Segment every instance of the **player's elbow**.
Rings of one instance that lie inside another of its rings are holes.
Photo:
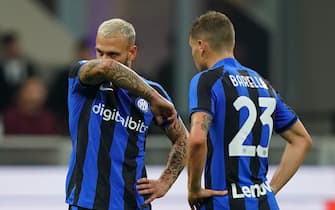
[[[313,143],[312,138],[308,135],[303,135],[305,136],[301,136],[298,141],[295,141],[296,147],[300,147],[299,148],[307,153],[312,147]]]
[[[101,68],[99,68],[103,74],[107,74],[110,70],[114,70],[116,65],[117,65],[117,61],[116,61],[112,59],[101,59],[101,62],[99,66]]]
[[[196,135],[194,135],[190,134],[189,140],[188,144],[191,146],[200,147],[206,144],[207,138],[206,136]]]
[[[98,60],[93,60],[95,61],[95,65],[93,69],[92,67],[92,74],[96,77],[106,78],[107,79],[109,74],[113,71],[117,70],[118,64],[119,66],[118,62],[112,59],[96,59]]]
[[[80,71],[79,76],[81,81],[85,84],[92,84],[92,85],[100,83],[105,80],[107,74],[106,67],[107,64],[105,64],[100,60],[96,59],[98,60],[92,60],[83,65],[81,70]]]
[[[313,143],[312,139],[309,135],[305,137],[304,138],[304,147],[306,151],[309,151],[312,147]]]

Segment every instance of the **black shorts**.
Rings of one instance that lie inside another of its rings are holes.
[[[68,209],[69,210],[92,210],[90,209],[84,208],[76,206],[70,205]]]

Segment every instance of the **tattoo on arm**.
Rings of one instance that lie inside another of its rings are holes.
[[[150,101],[156,91],[151,87],[135,72],[126,66],[114,60],[110,59],[103,60],[101,59],[95,59],[90,61],[83,65],[82,69],[80,72],[80,78],[83,83],[88,84],[95,85],[101,83],[105,81],[110,81],[114,84],[119,87],[124,88]]]
[[[206,113],[202,116],[202,119],[198,119],[194,120],[191,121],[191,128],[197,125],[199,126],[200,124],[200,126],[203,131],[208,132],[208,130],[212,121],[212,116]]]
[[[183,169],[186,163],[186,159],[187,153],[186,151],[187,145],[188,132],[181,119],[179,119],[177,124],[175,128],[170,127],[166,129],[166,133],[169,138],[173,143],[173,146],[170,152],[168,160],[167,166],[162,175],[161,178],[169,181],[172,185],[179,175]]]
[[[112,81],[115,84],[120,87],[125,87],[129,90],[136,94],[141,96],[149,100],[151,100],[153,95],[153,92],[155,92],[155,90],[145,83],[142,78],[137,75],[134,71],[124,65],[121,64],[116,62],[112,62],[109,67],[107,71],[107,79]]]
[[[99,64],[100,63],[99,60],[91,60],[82,66],[82,70],[80,72],[80,80],[85,84],[97,84],[103,81],[99,81],[102,79],[100,75],[100,78],[99,75],[96,74],[96,68]]]
[[[210,115],[206,114],[203,116],[203,121],[201,123],[201,127],[203,131],[208,131],[210,125],[212,120],[212,117]]]

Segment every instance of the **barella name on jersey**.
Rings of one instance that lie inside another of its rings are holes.
[[[253,88],[261,88],[268,89],[267,85],[261,77],[252,76],[234,75],[229,75],[229,77],[234,87],[235,85],[235,87],[239,86]]]
[[[266,195],[267,191],[270,192],[272,192],[271,188],[268,182],[267,181],[265,182],[260,184],[256,184],[248,186],[243,186],[242,185],[241,190],[243,192],[239,193],[236,185],[237,184],[233,183],[231,184],[232,196],[234,199],[247,197],[250,198],[257,198],[261,196]]]
[[[105,108],[105,105],[101,103],[94,105],[92,108],[93,113],[97,114],[101,116],[103,120],[108,121],[113,120],[113,121],[121,123],[121,125],[125,127],[131,129],[129,130],[134,130],[140,133],[144,133],[148,130],[148,126],[145,125],[143,121],[139,120],[137,122],[133,120],[132,116],[128,116],[124,117],[120,115],[119,111],[115,109],[111,110],[112,109]]]

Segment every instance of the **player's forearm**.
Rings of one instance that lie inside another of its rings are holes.
[[[270,185],[273,190],[275,194],[280,191],[280,190],[290,179],[296,172],[300,166],[304,159],[304,158],[308,151],[310,147],[308,144],[301,143],[299,144],[287,144],[280,163],[270,183]]]
[[[185,166],[186,162],[187,154],[187,146],[188,132],[180,118],[177,122],[177,123],[175,128],[167,128],[167,134],[169,138],[173,143],[169,156],[167,163],[167,165],[160,178],[160,179],[164,180],[171,185],[174,183]]]
[[[198,191],[201,187],[201,180],[203,169],[203,167],[205,162],[207,151],[206,140],[205,142],[204,140],[202,144],[197,143],[193,143],[193,141],[190,137],[188,151],[188,159],[187,163],[188,173],[188,187],[189,191],[193,191],[194,192]]]
[[[105,81],[111,81],[115,85],[122,88],[126,89],[133,93],[142,97],[150,101],[154,98],[160,95],[150,86],[135,72],[126,66],[114,60],[110,59],[95,59],[89,61],[82,66],[80,73],[80,80],[85,84],[93,85],[98,84]]]

